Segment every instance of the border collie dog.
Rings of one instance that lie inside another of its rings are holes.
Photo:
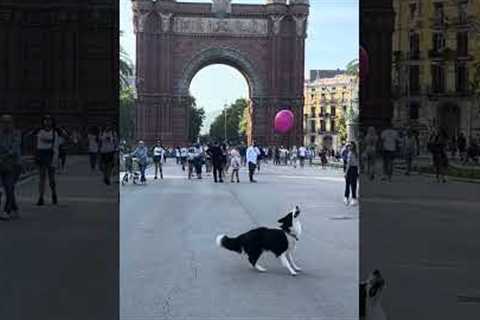
[[[298,206],[282,218],[277,221],[281,224],[279,228],[273,228],[261,227],[251,230],[236,237],[229,237],[225,235],[218,235],[216,238],[217,245],[226,249],[236,252],[240,254],[244,253],[248,256],[248,260],[255,269],[265,273],[266,269],[257,263],[260,257],[264,251],[270,251],[276,255],[280,260],[283,266],[286,267],[293,276],[297,275],[297,272],[302,270],[295,264],[293,256],[296,244],[302,231],[300,220],[299,221],[300,210]]]

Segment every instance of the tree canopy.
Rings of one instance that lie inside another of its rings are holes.
[[[219,141],[225,141],[225,120],[226,122],[226,139],[231,142],[236,143],[243,141],[246,128],[246,121],[244,115],[245,110],[248,104],[247,100],[243,98],[237,99],[234,103],[229,106],[219,115],[215,119],[211,125],[209,133],[210,138]],[[226,121],[225,118],[225,111],[226,113]]]

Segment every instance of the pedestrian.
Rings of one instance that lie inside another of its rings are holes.
[[[345,196],[344,201],[347,206],[350,204],[353,206],[357,205],[357,192],[358,170],[358,152],[356,144],[352,140],[347,146],[348,153],[347,160],[347,166],[345,172]],[[350,194],[352,199],[350,203]]]
[[[198,144],[195,144],[193,149],[194,153],[193,164],[197,177],[197,179],[202,179],[202,168],[204,160],[204,153],[203,149],[201,145],[197,143]]]
[[[191,179],[193,175],[194,165],[195,154],[195,150],[192,146],[187,149],[187,156],[186,160],[187,164],[187,172],[188,180],[192,180]]]
[[[348,144],[344,143],[340,152],[343,163],[343,170],[345,174],[347,168],[348,148]]]
[[[187,164],[188,150],[186,147],[182,147],[180,150],[180,161],[182,168],[183,171],[185,171],[185,168]]]
[[[97,165],[97,158],[99,151],[99,131],[97,127],[91,127],[88,134],[87,139],[88,137],[88,148],[89,158],[90,168],[92,173],[95,172]]]
[[[355,142],[352,141],[347,147],[348,153],[347,159],[347,163],[345,177],[345,183],[346,181],[345,188],[344,199],[345,205],[350,205],[355,206],[357,203],[357,196],[356,189],[357,191],[358,169],[359,162],[358,157],[358,153],[357,148]],[[350,204],[350,194],[352,199]]]
[[[143,183],[147,182],[146,181],[146,176],[145,174],[148,163],[148,149],[145,145],[144,141],[140,140],[136,148],[132,153],[131,155],[137,159],[137,161],[139,168],[141,177],[140,180]]]
[[[412,130],[410,129],[409,128],[405,137],[404,148],[404,153],[406,165],[407,166],[405,174],[407,176],[411,174],[413,160],[417,152],[416,140]]]
[[[179,146],[176,146],[175,149],[175,153],[176,163],[177,165],[181,164],[181,150]]]
[[[58,163],[57,167],[59,172],[65,173],[65,168],[67,156],[67,146],[66,148],[67,143],[67,139],[72,139],[64,127],[60,127],[58,132],[59,134],[59,152]]]
[[[447,137],[442,130],[435,130],[431,136],[428,145],[429,149],[432,154],[432,161],[434,170],[436,177],[437,182],[441,182],[445,183],[446,179],[445,174],[448,167],[448,158],[446,152]]]
[[[383,161],[384,176],[383,180],[387,180],[390,182],[392,178],[393,174],[393,167],[396,151],[397,153],[397,146],[399,139],[398,132],[389,126],[384,130],[382,131],[381,136],[382,145]]]
[[[253,142],[253,144],[248,147],[246,151],[246,159],[248,167],[249,175],[249,179],[251,183],[255,183],[257,182],[254,178],[254,174],[256,169],[259,153],[258,154],[258,149],[255,142]]]
[[[462,162],[464,162],[466,158],[466,152],[465,154],[466,148],[466,139],[463,133],[464,132],[461,132],[458,137],[457,140],[457,144],[460,160]]]
[[[0,212],[0,220],[18,219],[20,216],[18,212],[19,210],[16,200],[15,191],[15,187],[21,172],[21,134],[15,129],[14,118],[10,115],[3,115],[0,118],[0,178],[5,194],[5,204],[2,212]],[[0,200],[1,198],[1,191],[0,193]]]
[[[214,182],[216,183],[218,182],[223,183],[223,168],[224,158],[223,151],[218,142],[215,142],[212,147],[208,149],[208,153],[212,161],[213,171]]]
[[[296,146],[294,145],[291,150],[290,155],[290,163],[295,169],[297,165],[297,163],[298,151]]]
[[[99,149],[101,165],[101,169],[103,173],[103,180],[106,185],[111,185],[111,180],[114,162],[114,159],[117,141],[117,137],[116,133],[111,125],[107,123],[104,128],[100,134],[99,139]]]
[[[162,146],[160,140],[157,140],[156,144],[154,147],[152,151],[153,157],[153,161],[155,166],[155,170],[154,179],[158,179],[158,173],[160,173],[160,178],[163,179],[162,161],[165,156],[165,150]]]
[[[379,138],[374,127],[370,126],[367,130],[367,133],[365,137],[365,150],[367,162],[367,174],[370,180],[375,179],[376,168],[377,148]]]
[[[58,202],[58,199],[56,190],[55,165],[58,160],[59,151],[58,144],[60,135],[58,134],[55,121],[53,117],[49,115],[44,115],[42,119],[40,130],[36,130],[36,151],[35,160],[39,175],[39,195],[37,203],[38,207],[44,205],[44,196],[46,180],[48,175],[49,184],[51,191],[52,202],[55,206]]]
[[[322,149],[319,156],[320,156],[321,164],[322,169],[326,169],[326,168],[328,161],[327,155],[327,151],[324,147],[324,149]]]
[[[298,154],[300,162],[300,167],[303,168],[304,168],[305,160],[307,155],[307,151],[304,145],[302,144],[298,150]]]
[[[236,182],[238,183],[240,182],[239,177],[239,171],[241,164],[241,159],[240,154],[237,149],[233,148],[231,152],[230,163],[230,165],[232,169],[231,177],[231,181],[233,184],[234,180],[234,177],[236,177]]]

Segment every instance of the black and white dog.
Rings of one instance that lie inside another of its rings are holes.
[[[236,237],[232,238],[225,235],[218,235],[216,239],[217,245],[226,249],[240,253],[245,253],[248,257],[250,263],[258,271],[264,272],[267,270],[257,263],[260,257],[264,251],[270,251],[280,258],[282,265],[286,267],[293,276],[297,275],[297,272],[302,270],[295,264],[293,253],[302,231],[300,220],[299,221],[300,210],[297,205],[295,209],[290,212],[284,217],[278,220],[280,224],[280,228],[273,228],[261,227],[251,230]]]

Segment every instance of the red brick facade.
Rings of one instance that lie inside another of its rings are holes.
[[[103,125],[106,121],[116,122],[118,117],[118,6],[115,1],[45,0],[41,1],[27,0],[2,0],[0,4],[0,113],[14,114],[18,128],[27,128],[39,125],[42,113],[53,114],[60,125],[83,132],[88,125]]]
[[[174,1],[165,1],[133,0],[134,23],[137,39],[137,51],[136,72],[138,97],[137,104],[137,138],[152,141],[159,138],[167,145],[183,144],[188,142],[189,117],[185,102],[188,101],[190,82],[197,72],[205,66],[216,63],[226,64],[236,68],[245,76],[250,87],[251,113],[250,139],[254,139],[263,144],[284,143],[301,144],[303,135],[303,127],[304,41],[306,36],[306,21],[309,8],[305,1],[290,1],[290,5],[276,1],[272,4],[260,5],[248,5],[232,4],[227,13],[215,11],[210,3],[178,3]],[[285,107],[290,107],[296,116],[296,125],[288,137],[277,136],[273,131],[273,118],[277,111]]]

